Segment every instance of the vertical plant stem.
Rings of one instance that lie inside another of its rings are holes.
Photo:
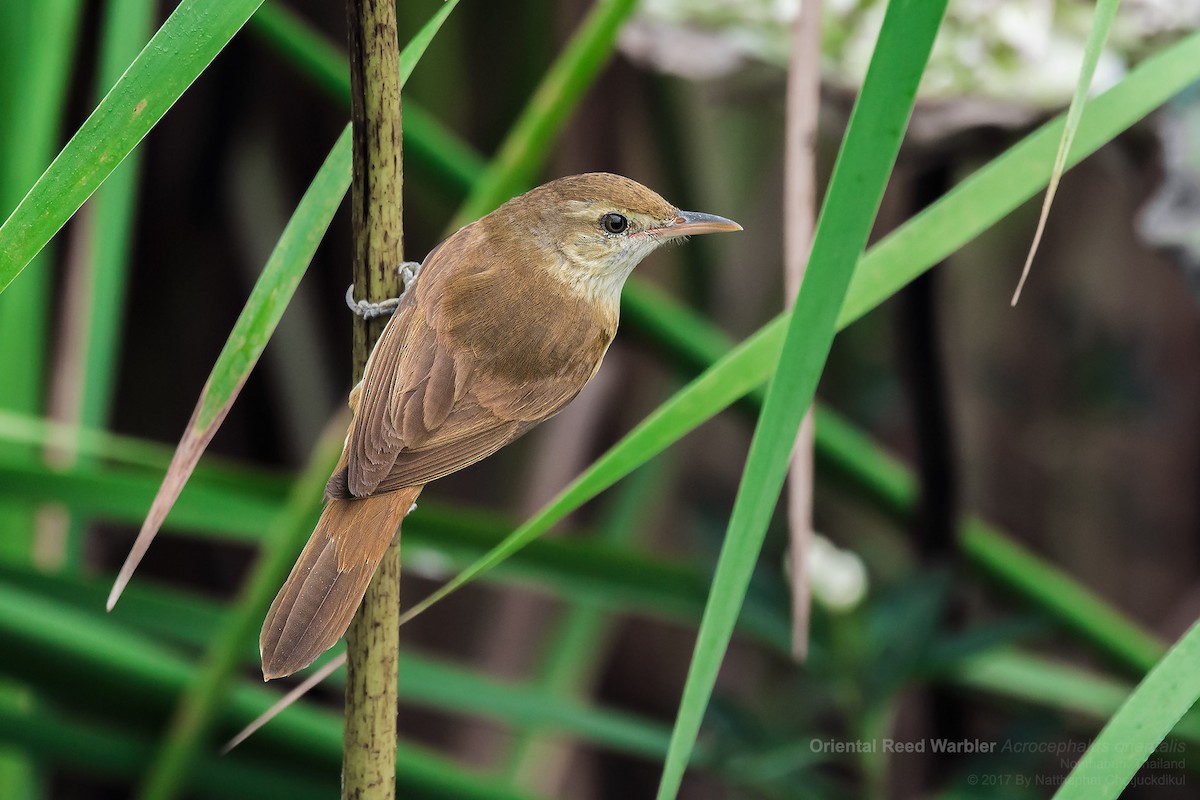
[[[794,24],[787,93],[784,207],[784,279],[789,306],[793,303],[802,282],[811,246],[816,206],[816,140],[820,101],[821,0],[805,0]],[[814,417],[810,408],[801,424],[792,456],[788,484],[789,563],[792,598],[792,654],[797,661],[804,661],[807,655],[811,605],[807,555],[812,534]]]
[[[353,164],[351,192],[354,247],[353,274],[357,295],[375,302],[400,295],[402,287],[397,268],[403,258],[401,198],[402,182],[399,53],[395,8],[392,0],[347,0],[351,85]],[[386,553],[347,632],[348,659],[343,762],[343,799],[392,798],[395,792],[397,679],[400,566],[399,536]],[[360,381],[373,345],[382,332],[385,321],[356,319],[352,352],[354,383]]]

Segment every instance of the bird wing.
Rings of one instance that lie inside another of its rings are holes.
[[[454,472],[491,454],[558,411],[577,395],[599,366],[599,358],[572,359],[533,379],[509,380],[482,365],[469,349],[452,346],[444,327],[435,323],[441,311],[435,303],[415,300],[403,303],[387,326],[368,363],[353,426],[347,444],[344,469],[336,471],[326,490],[331,497],[359,497],[419,485]]]

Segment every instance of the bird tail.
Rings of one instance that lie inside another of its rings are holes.
[[[422,488],[418,486],[359,499],[329,499],[313,533],[267,613],[260,637],[263,674],[265,680],[289,675],[309,665],[342,636],[356,611],[378,564]]]

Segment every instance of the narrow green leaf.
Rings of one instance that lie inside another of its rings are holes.
[[[863,251],[915,101],[917,89],[945,9],[946,1],[893,0],[888,5],[872,59],[837,160],[814,235],[810,258],[788,327],[776,372],[770,383],[742,477],[698,636],[658,793],[659,800],[668,800],[676,796],[739,612],[781,488],[800,422],[810,405],[836,330],[837,313],[843,302],[854,267]]]
[[[6,9],[4,21],[21,41],[11,43],[12,55],[21,63],[9,65],[10,71],[3,77],[11,105],[1,120],[0,138],[7,146],[0,156],[0,215],[15,208],[30,184],[51,159],[58,145],[62,111],[70,77],[73,50],[82,4],[77,0],[50,0],[41,3],[15,4]],[[48,330],[48,306],[51,301],[51,275],[41,274],[22,285],[15,296],[0,301],[0,342],[6,366],[6,379],[0,386],[0,406],[32,412],[40,407]],[[0,228],[0,264],[8,257]]]
[[[517,729],[530,728],[553,731],[557,735],[594,743],[622,752],[659,758],[665,753],[669,732],[664,725],[626,713],[591,705],[578,698],[562,696],[541,686],[496,679],[440,658],[424,654],[410,646],[400,654],[399,697],[413,705],[490,720]],[[174,590],[136,584],[127,591],[119,610],[100,621],[105,624],[113,623],[156,641],[203,649],[211,644],[229,624],[227,608],[207,599]],[[0,565],[0,581],[26,592],[40,596],[84,614],[94,615],[108,588],[98,581],[67,576],[49,576],[28,570]],[[256,642],[243,642],[238,664],[257,667],[259,655]],[[344,671],[339,671],[327,682],[335,687],[344,677]],[[702,597],[698,593],[693,619],[697,618]]]
[[[1062,175],[1066,167],[1066,160],[1080,122],[1081,117],[1094,77],[1096,68],[1104,47],[1119,4],[1119,0],[1097,0],[1092,23],[1084,48],[1083,60],[1068,110],[1065,123],[1033,239],[1020,277],[1010,304],[1015,306],[1019,299],[1040,243],[1048,216]]]
[[[11,502],[31,505],[39,502],[62,501],[73,511],[90,516],[135,524],[141,519],[158,483],[156,477],[131,471],[80,468],[63,471],[0,455],[0,496]],[[279,506],[279,496],[258,491],[249,491],[210,480],[194,480],[187,485],[168,519],[168,524],[176,530],[209,535],[215,531],[235,540],[257,542]]]
[[[1055,800],[1116,800],[1140,768],[1200,696],[1200,623],[1196,623],[1167,653],[1138,686],[1091,744],[1054,796]]]
[[[184,439],[203,439],[200,449],[204,448],[266,346],[341,202],[350,182],[351,138],[348,126],[343,131],[305,193],[282,233],[231,332],[202,391],[193,420],[188,427]]]
[[[91,460],[106,462],[113,466],[161,473],[168,465],[173,453],[172,449],[156,442],[112,433],[94,428],[52,422],[43,418],[0,410],[0,441],[28,445],[40,450],[60,446],[69,441],[79,454]],[[217,457],[207,456],[197,468],[196,474],[219,484],[244,490],[264,492],[273,496],[282,496],[288,484],[283,475],[261,467],[252,467]]]
[[[117,83],[29,191],[0,229],[0,293],[4,290],[172,106],[254,12],[263,0],[229,0],[217,4],[203,0],[183,0]]]
[[[186,483],[257,361],[288,304],[350,184],[350,131],[347,125],[296,209],[257,281],[206,383],[186,428],[131,551],[117,576],[107,607],[112,609]]]

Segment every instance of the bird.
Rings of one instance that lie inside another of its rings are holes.
[[[696,234],[743,230],[737,222],[716,215],[681,210],[635,180],[611,173],[589,173],[560,178],[526,192],[452,234],[430,252],[398,302],[367,362],[362,379],[348,397],[353,414],[343,452],[325,490],[325,506],[314,531],[266,615],[259,640],[264,680],[287,676],[307,666],[342,637],[360,603],[378,563],[426,484],[485,458],[563,409],[597,372],[618,327],[620,292],[631,271],[658,246]]]

